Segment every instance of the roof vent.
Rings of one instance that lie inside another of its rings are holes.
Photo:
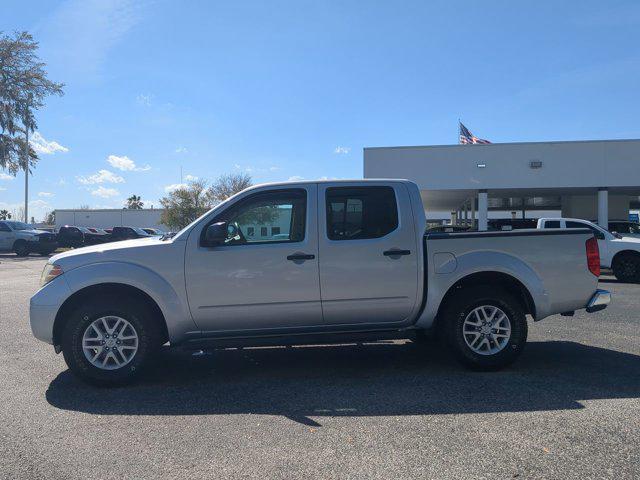
[[[529,165],[531,169],[537,169],[542,168],[542,161],[537,160],[533,160],[529,162]]]

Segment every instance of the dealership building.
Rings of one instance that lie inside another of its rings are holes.
[[[427,217],[435,218],[450,214],[452,223],[475,225],[481,230],[486,230],[488,217],[503,217],[511,211],[517,218],[535,218],[553,211],[561,216],[595,220],[606,228],[609,219],[625,220],[629,218],[629,211],[639,209],[640,181],[640,140],[604,140],[600,141],[567,141],[425,146],[379,147],[364,148],[364,178],[405,178],[413,181],[419,186]]]

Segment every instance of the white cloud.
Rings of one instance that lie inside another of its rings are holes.
[[[188,174],[184,176],[184,180],[188,182],[195,181],[199,180],[198,179],[198,177],[193,175]]]
[[[68,148],[63,146],[55,141],[48,141],[37,131],[33,133],[33,134],[29,142],[32,148],[39,154],[49,155],[50,154],[54,154],[57,152],[67,152],[70,150]]]
[[[136,103],[140,104],[138,105],[147,106],[145,107],[151,106],[152,98],[153,100],[153,95],[149,94],[138,94],[136,98]]]
[[[48,197],[46,198],[53,197],[55,194],[51,192],[50,192],[38,192],[38,196],[43,197]]]
[[[5,187],[0,187],[0,191],[4,191],[7,190]]]
[[[137,167],[134,161],[127,156],[123,156],[109,155],[107,161],[111,166],[122,171],[147,171],[151,169],[150,165],[146,165],[143,167]]]
[[[269,169],[269,171],[274,172],[280,169],[280,167],[276,166],[270,166]]]
[[[338,146],[334,149],[334,154],[347,154],[349,153],[351,149],[350,147]]]
[[[0,172],[0,180],[14,180],[15,177],[11,175]]]
[[[78,176],[77,179],[80,183],[86,185],[106,183],[124,183],[123,177],[117,175],[110,171],[104,169],[100,169],[96,174],[91,175],[87,177],[82,176]]]
[[[35,201],[30,201],[29,204],[30,207],[39,208],[43,208],[51,206],[49,204],[49,203],[43,200],[33,200]]]
[[[189,150],[185,147],[179,147],[175,149],[175,153],[187,153],[188,151]]]
[[[91,192],[92,195],[97,196],[104,198],[108,198],[113,197],[119,195],[119,191],[113,188],[106,188],[101,185],[98,188],[92,191]]]
[[[168,193],[172,192],[177,189],[182,188],[186,188],[188,185],[184,183],[176,183],[178,184],[173,184],[165,186],[164,190]]]
[[[65,186],[67,184],[66,179],[62,178],[60,178],[57,183],[57,185],[61,186]]]
[[[297,176],[292,176],[288,178],[288,181],[299,181],[304,180],[304,177],[295,175]]]

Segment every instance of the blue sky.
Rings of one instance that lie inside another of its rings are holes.
[[[140,194],[147,205],[157,205],[167,188],[180,182],[180,174],[212,180],[225,172],[246,171],[258,182],[303,178],[362,177],[362,148],[366,146],[448,144],[457,142],[457,118],[461,118],[475,135],[497,142],[621,138],[639,138],[640,51],[640,2],[634,1],[291,1],[41,1],[3,0],[0,31],[29,30],[41,44],[40,53],[53,79],[67,84],[64,98],[51,98],[38,117],[40,162],[30,183],[31,210],[37,221],[52,208],[121,207],[127,195]],[[23,200],[23,176],[10,180],[0,173],[0,208],[16,209]]]

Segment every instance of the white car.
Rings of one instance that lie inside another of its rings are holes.
[[[633,238],[610,232],[596,224],[587,220],[571,218],[542,218],[538,220],[537,228],[542,229],[558,228],[567,229],[587,228],[593,231],[594,235],[598,242],[600,256],[601,268],[611,268],[618,281],[640,283],[640,238]]]

